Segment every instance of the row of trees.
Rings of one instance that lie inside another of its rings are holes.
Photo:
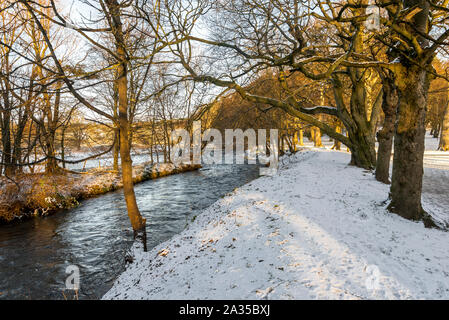
[[[189,42],[177,52],[185,68],[193,80],[207,82],[236,91],[246,100],[279,108],[298,118],[319,128],[328,135],[346,145],[352,152],[352,164],[369,169],[377,168],[376,178],[387,183],[393,139],[394,135],[394,157],[389,209],[408,219],[423,220],[428,227],[434,224],[421,206],[424,143],[430,82],[438,77],[447,80],[445,74],[438,74],[432,64],[437,54],[447,57],[448,32],[447,25],[449,14],[447,1],[413,0],[375,1],[380,15],[372,17],[368,13],[371,4],[364,0],[334,1],[293,1],[271,0],[262,1],[244,0],[227,2],[214,1],[209,25],[212,32],[209,38],[189,37]],[[255,74],[268,68],[279,73],[278,81],[283,90],[279,97],[252,93],[244,84],[250,74]],[[325,106],[302,96],[301,84],[294,80],[298,74],[302,77],[329,87],[333,94],[332,105]],[[193,65],[186,49],[200,43],[210,46],[211,63],[215,64],[215,71]],[[320,119],[319,115],[328,115],[339,119],[346,129],[348,136],[343,135]],[[377,119],[382,111],[384,115],[382,130],[378,133],[379,150],[376,156],[375,144]],[[374,24],[367,21],[374,18],[380,21],[375,31],[367,29]],[[187,35],[181,29],[179,37]]]
[[[114,131],[116,151],[120,156],[125,198],[129,217],[136,236],[146,242],[145,221],[138,209],[132,182],[131,146],[133,135],[132,125],[140,115],[145,114],[154,120],[156,112],[166,119],[199,114],[194,106],[207,108],[215,103],[203,104],[205,100],[216,102],[219,89],[236,94],[252,109],[250,126],[274,126],[286,130],[286,136],[294,135],[280,118],[287,114],[298,128],[309,126],[314,137],[318,137],[317,128],[351,151],[351,163],[362,168],[375,169],[377,179],[387,184],[394,136],[394,154],[390,210],[408,219],[424,220],[428,227],[434,224],[422,208],[421,197],[425,130],[430,118],[425,117],[432,96],[429,88],[432,80],[447,81],[447,74],[434,67],[435,56],[447,57],[449,10],[447,0],[376,0],[375,4],[366,0],[333,1],[329,0],[194,0],[108,0],[76,2],[84,8],[84,15],[74,15],[67,4],[53,0],[5,0],[0,7],[3,20],[1,40],[2,119],[3,165],[8,166],[17,159],[15,146],[8,146],[8,136],[11,132],[24,160],[38,142],[45,154],[44,160],[50,173],[58,166],[54,145],[55,132],[70,120],[74,108],[83,108],[90,117]],[[446,120],[440,120],[442,136],[447,136]],[[17,124],[9,128],[12,116]],[[376,135],[380,146],[376,154]],[[272,112],[270,117],[260,116]]]
[[[321,139],[321,130],[285,112],[284,110],[263,104],[250,102],[242,98],[239,94],[234,92],[220,97],[215,101],[204,106],[197,111],[201,116],[204,128],[214,128],[220,130],[223,134],[226,129],[239,128],[243,130],[250,129],[278,128],[279,132],[279,137],[280,155],[286,150],[293,152],[297,151],[295,146],[304,144],[304,136],[307,136],[309,140],[313,141],[315,146],[319,147],[323,146]],[[247,90],[256,95],[264,94],[273,97],[279,96],[282,89],[279,85],[277,79],[279,75],[275,73],[263,72],[246,86]],[[304,79],[295,79],[296,83],[301,84],[303,96],[325,102],[329,99],[323,86],[317,85]],[[321,116],[322,120],[341,133],[341,125],[339,121],[328,116]],[[335,140],[335,148],[340,151],[341,143],[337,140]]]
[[[439,150],[445,151],[449,151],[449,86],[447,81],[442,78],[436,78],[431,84],[429,91],[429,95],[427,119],[427,126],[431,128],[430,132],[433,137],[439,139]],[[436,59],[434,66],[436,73],[447,76],[449,75],[449,62]]]
[[[59,163],[83,162],[100,154],[75,161],[64,160],[64,136],[67,128],[78,127],[73,133],[83,135],[83,125],[71,121],[75,110],[83,112],[85,118],[110,129],[114,137],[114,143],[104,153],[114,150],[114,166],[117,170],[119,158],[128,213],[136,238],[141,239],[146,250],[145,220],[140,214],[133,189],[132,176],[131,146],[133,137],[133,122],[137,127],[139,122],[152,123],[151,144],[168,145],[168,126],[174,118],[183,117],[190,112],[193,88],[180,81],[172,80],[169,73],[173,72],[168,55],[171,46],[181,41],[174,38],[169,41],[158,36],[157,31],[167,26],[159,2],[141,1],[137,2],[109,0],[76,3],[83,6],[84,11],[73,14],[66,2],[43,0],[33,1],[2,1],[0,8],[1,32],[0,39],[1,57],[1,98],[2,164],[8,177],[14,174],[25,165],[45,164],[46,174],[62,173]],[[62,159],[57,153],[58,148],[62,154]],[[168,153],[164,148],[164,155]]]

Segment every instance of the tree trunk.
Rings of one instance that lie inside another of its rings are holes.
[[[444,115],[442,123],[442,127],[439,144],[439,150],[444,151],[449,151],[449,100],[444,113]],[[449,99],[449,93],[448,95],[448,101]]]
[[[114,136],[115,136],[114,140],[113,159],[113,170],[115,171],[119,171],[119,162],[120,144],[120,133],[119,129],[115,129],[114,132]]]
[[[64,169],[66,168],[65,157],[65,147],[64,143],[65,137],[65,133],[63,129],[61,137],[61,153],[62,165]]]
[[[336,76],[334,79],[334,84],[333,88],[335,100],[338,108],[338,116],[344,127],[347,133],[348,138],[351,144],[347,146],[351,153],[351,160],[350,164],[369,170],[374,169],[376,165],[376,156],[374,131],[370,123],[367,118],[367,106],[366,91],[364,85],[365,81],[360,81],[363,77],[357,70],[349,69],[349,73],[351,77],[352,85],[351,96],[349,108],[350,112],[348,110],[345,103],[343,85]]]
[[[8,110],[4,113],[2,129],[3,157],[2,157],[4,165],[5,170],[5,174],[6,176],[10,176],[14,174],[14,169],[12,165],[12,153],[11,155],[12,149],[11,141],[10,126],[10,111]]]
[[[304,145],[304,143],[303,139],[304,133],[302,129],[300,130],[299,131],[299,145],[302,146]]]
[[[366,169],[370,170],[375,168],[376,164],[376,160],[375,143],[370,130],[364,131],[358,128],[347,128],[348,132],[348,137],[353,145],[349,147],[351,154],[351,160],[350,164]]]
[[[54,137],[50,136],[48,136],[52,133],[47,133],[46,142],[46,146],[47,156],[48,158],[46,162],[45,173],[50,174],[56,173],[58,168],[57,163],[55,156],[56,156],[54,142]]]
[[[55,137],[59,119],[59,110],[61,97],[60,88],[61,84],[57,84],[57,88],[55,96],[54,104],[51,103],[50,96],[45,96],[46,104],[44,111],[46,116],[47,120],[48,129],[44,131],[46,147],[47,155],[48,159],[47,159],[45,172],[51,174],[56,173],[59,169],[57,164],[56,155]],[[43,122],[41,124],[45,129],[45,123]],[[53,112],[51,111],[53,106]]]
[[[120,142],[120,129],[115,126],[114,131],[114,138],[113,159],[113,170],[115,171],[119,171],[119,164]],[[118,117],[119,99],[119,95],[117,86],[117,82],[114,82],[113,87],[113,114],[115,119],[119,118]]]
[[[282,152],[279,154],[283,155],[285,150],[284,139],[284,135],[281,134],[280,137],[280,144],[281,148],[280,152]]]
[[[10,129],[11,121],[11,110],[9,96],[7,91],[2,91],[3,102],[1,119],[1,123],[2,149],[2,161],[4,165],[5,175],[10,176],[14,174],[14,169],[12,165],[12,155],[11,132],[11,127]]]
[[[397,117],[396,130],[394,138],[394,153],[392,182],[390,191],[391,201],[389,205],[389,210],[407,219],[414,220],[424,220],[425,226],[432,226],[431,220],[422,208],[421,200],[422,188],[424,146],[426,129],[425,122],[428,89],[430,82],[426,71],[415,66],[402,67],[402,72],[398,72],[396,76],[396,83],[399,95],[399,103]]]
[[[432,60],[427,57],[415,64],[411,64],[408,59],[402,57],[395,70],[395,81],[399,95],[399,102],[395,135],[394,140],[394,152],[392,182],[390,191],[391,201],[389,205],[389,210],[409,220],[423,220],[425,227],[436,227],[431,217],[423,210],[421,200],[422,191],[423,163],[425,144],[426,122],[426,113],[431,74],[427,70],[431,68]],[[429,40],[422,35],[428,33],[429,10],[430,4],[427,0],[404,0],[404,6],[409,9],[416,5],[420,10],[412,19],[414,25],[408,29],[416,37],[421,47],[429,46]],[[415,58],[416,52],[409,53]],[[422,58],[417,55],[417,59]]]
[[[337,150],[341,150],[341,142],[335,139],[334,138],[334,143],[331,149],[334,150],[334,149]],[[337,133],[342,133],[342,130],[340,124],[337,124],[335,129]]]
[[[439,135],[440,131],[440,124],[438,123],[436,123],[435,128],[433,132],[433,136],[434,138],[438,138],[440,134]]]
[[[313,136],[314,146],[317,147],[323,147],[321,137],[321,130],[319,128],[315,127],[312,128],[312,129],[314,132]]]
[[[25,128],[27,119],[28,119],[27,111],[25,111],[23,116],[20,118],[17,129],[14,139],[14,147],[13,154],[12,163],[14,167],[14,171],[15,173],[19,172],[23,172],[23,168],[21,165],[20,167],[22,155],[22,142]]]
[[[385,117],[382,129],[377,134],[379,145],[377,156],[376,171],[375,176],[378,181],[388,184],[390,183],[389,176],[390,165],[396,117],[396,113],[398,104],[398,95],[394,83],[394,79],[387,76],[383,80],[383,97],[382,108]]]
[[[128,135],[129,131],[129,126],[127,114],[127,97],[126,93],[127,89],[127,82],[125,65],[123,62],[119,68],[120,72],[119,73],[118,84],[120,100],[119,109],[120,144],[120,153],[122,172],[123,188],[128,214],[134,233],[134,239],[142,241],[145,251],[147,250],[146,243],[146,228],[145,226],[146,220],[142,217],[138,208],[132,178],[132,162],[130,154],[129,137]]]
[[[298,133],[295,129],[293,136],[293,140],[292,138],[293,144],[292,142],[293,151],[296,152],[297,150],[298,134]]]
[[[127,61],[126,46],[122,28],[123,28],[120,14],[120,7],[117,0],[107,0],[106,3],[110,11],[113,27],[113,31],[116,44],[116,54],[120,60],[117,70],[118,76],[116,80],[119,102],[119,112],[118,119],[120,131],[120,152],[122,171],[123,188],[128,214],[134,233],[134,239],[142,242],[144,251],[147,251],[146,225],[146,220],[141,215],[137,204],[132,177],[132,162],[130,152],[128,109],[128,98]]]

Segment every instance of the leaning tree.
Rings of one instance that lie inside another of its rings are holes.
[[[375,140],[374,134],[382,98],[382,91],[368,92],[369,75],[368,68],[379,64],[363,61],[367,43],[366,38],[367,34],[363,19],[359,18],[364,7],[351,8],[350,17],[341,17],[341,11],[317,2],[313,9],[310,2],[298,0],[294,1],[272,0],[260,1],[248,0],[230,2],[213,1],[209,12],[215,12],[211,15],[209,38],[192,36],[183,29],[182,20],[177,15],[173,23],[180,35],[188,38],[190,42],[180,44],[174,49],[180,61],[194,81],[209,82],[221,87],[231,88],[240,94],[245,100],[270,105],[282,109],[291,115],[320,129],[329,136],[345,144],[351,151],[352,156],[351,163],[360,167],[372,169],[376,163]],[[334,95],[334,105],[326,106],[311,102],[302,96],[297,83],[287,80],[301,74],[314,82],[330,82]],[[278,80],[283,90],[283,95],[279,97],[253,94],[245,87],[252,75],[256,75],[264,70],[272,70],[279,75]],[[199,44],[210,46],[208,70],[204,65],[194,65],[191,54]],[[337,117],[345,127],[348,136],[343,135],[321,119],[320,115]]]

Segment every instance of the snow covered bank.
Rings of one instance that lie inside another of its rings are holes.
[[[3,177],[0,178],[0,223],[15,221],[32,216],[44,216],[63,209],[69,209],[78,205],[78,200],[84,199],[103,194],[123,187],[122,178],[120,174],[107,168],[95,169],[83,174],[70,172],[62,174],[48,175],[43,173],[25,174],[14,177],[15,182]],[[176,165],[169,163],[158,163],[153,165],[149,163],[145,163],[133,167],[133,182],[137,183],[170,175],[200,169],[199,165]]]
[[[422,223],[407,221],[385,210],[389,187],[376,181],[371,173],[348,165],[350,154],[342,152],[330,152],[322,149],[301,152],[288,159],[277,176],[260,178],[226,196],[207,209],[181,233],[147,253],[135,251],[135,260],[117,280],[104,299],[354,299],[401,299],[422,298],[449,299],[449,233],[425,228]]]

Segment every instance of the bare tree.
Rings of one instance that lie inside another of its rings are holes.
[[[118,115],[115,117],[93,106],[74,86],[73,81],[62,64],[56,53],[48,33],[41,21],[45,19],[65,27],[72,25],[60,14],[54,1],[50,1],[45,4],[35,3],[31,4],[27,1],[18,1],[27,10],[43,37],[57,70],[54,74],[63,81],[70,92],[86,107],[116,124],[120,130],[120,151],[122,172],[123,186],[128,213],[134,232],[134,238],[142,241],[144,250],[146,250],[146,241],[145,220],[141,215],[137,205],[132,178],[132,163],[130,154],[129,125],[128,111],[129,107],[128,98],[128,80],[129,56],[127,51],[126,34],[129,31],[124,29],[122,18],[123,12],[130,5],[113,0],[101,2],[99,7],[89,4],[103,15],[101,21],[107,25],[99,28],[81,28],[73,27],[75,31],[96,46],[106,51],[115,58],[114,65],[117,76],[115,80],[118,94]],[[109,50],[100,43],[92,39],[87,33],[107,33],[113,36],[115,46],[114,50]],[[50,7],[55,18],[45,13],[44,9]],[[34,61],[40,67],[40,61]],[[85,73],[80,76],[85,77]]]
[[[352,0],[345,3],[326,1],[283,1],[273,0],[259,1],[243,0],[230,3],[214,2],[210,9],[220,18],[214,20],[210,38],[190,37],[189,45],[175,48],[180,60],[194,81],[208,82],[235,90],[247,100],[280,108],[320,129],[331,137],[347,145],[352,153],[352,163],[369,169],[375,167],[374,134],[378,115],[384,99],[385,111],[389,103],[394,110],[396,92],[399,98],[398,103],[397,125],[395,129],[395,147],[390,210],[408,219],[424,220],[427,226],[433,225],[421,205],[421,198],[426,108],[428,87],[432,77],[436,75],[432,67],[432,61],[437,51],[448,43],[449,31],[443,27],[449,13],[446,1],[411,0],[379,1],[379,6],[388,13],[380,17],[380,30],[370,34],[365,28],[367,1]],[[307,106],[299,94],[290,88],[284,79],[299,71],[310,79],[318,81],[331,79],[335,95],[336,107],[319,105],[314,107]],[[273,67],[280,71],[279,81],[283,83],[286,94],[283,99],[251,94],[242,84],[250,75]],[[386,90],[378,93],[376,98],[367,100],[367,71],[371,68],[380,68],[390,73],[383,76]],[[196,65],[191,55],[195,42],[212,46],[210,54],[221,53],[211,62],[219,72]],[[348,132],[348,137],[343,136],[314,116],[320,114],[327,114],[340,119]],[[381,152],[383,167],[379,174],[385,182],[390,136],[383,140],[386,148]],[[386,56],[378,55],[370,42],[370,37],[387,49]],[[322,23],[329,38],[319,41],[313,36]],[[348,107],[345,102],[345,77],[349,77],[351,90]],[[390,126],[395,120],[388,116],[384,134],[392,132]],[[174,17],[178,30],[184,30],[180,18]],[[394,78],[394,87],[388,87]]]

